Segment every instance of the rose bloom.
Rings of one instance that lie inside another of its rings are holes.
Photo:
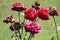
[[[31,33],[32,34],[40,33],[38,32],[41,30],[41,26],[37,23],[35,22],[29,22],[25,24],[24,27],[26,31]]]
[[[18,12],[21,11],[26,10],[26,6],[18,2],[16,2],[12,5],[11,10],[18,11]]]
[[[21,26],[19,22],[14,22],[16,23],[11,23],[13,24],[9,27],[11,31],[18,30],[22,27]]]
[[[48,20],[49,18],[48,10],[44,8],[40,8],[37,13],[39,18],[41,18],[43,20]]]
[[[35,2],[32,4],[32,8],[37,9],[35,10],[39,10],[41,6],[41,4],[37,2]]]
[[[32,21],[36,20],[37,16],[37,15],[36,11],[32,8],[28,9],[27,11],[25,11],[24,15],[25,19],[31,20]]]
[[[11,15],[7,16],[3,21],[5,23],[11,23],[15,22],[15,20],[13,16]]]
[[[49,7],[48,11],[49,9],[49,15],[52,16],[58,16],[59,15],[56,7]]]

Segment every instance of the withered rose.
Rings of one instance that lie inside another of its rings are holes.
[[[37,2],[35,2],[32,4],[32,8],[37,9],[35,10],[39,10],[41,6],[41,4]]]
[[[59,15],[56,7],[49,7],[48,11],[49,9],[49,15],[52,16],[58,16]]]
[[[11,29],[9,30],[15,31],[13,30],[18,30],[22,27],[21,26],[19,22],[14,22],[16,23],[12,23],[12,24],[9,28]]]
[[[7,16],[3,21],[5,23],[11,23],[15,22],[15,20],[13,16],[11,15]]]

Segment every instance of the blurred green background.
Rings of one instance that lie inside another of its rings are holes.
[[[11,10],[11,6],[15,1],[16,3],[16,1],[26,5],[29,9],[30,8],[32,3],[36,1],[37,1],[42,4],[42,6],[46,8],[52,6],[56,6],[59,12],[60,10],[60,0],[0,0],[0,40],[14,40],[10,38],[12,37],[10,37],[12,33],[12,31],[10,31],[9,26],[9,24],[7,24],[3,23],[3,19],[8,15],[13,15],[17,21],[18,15],[17,17],[17,12]],[[42,28],[42,31],[38,34],[36,34],[35,38],[32,39],[34,40],[51,40],[51,39],[54,35],[55,40],[57,40],[56,37],[55,29],[54,24],[53,18],[51,17],[50,16],[50,20],[46,21],[38,20],[38,24],[39,22]],[[57,26],[60,26],[60,17],[58,16],[55,17],[57,24]],[[58,31],[59,35],[59,39],[60,37],[60,31]]]

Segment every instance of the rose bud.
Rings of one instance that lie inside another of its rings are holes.
[[[21,11],[26,10],[26,6],[18,2],[16,2],[12,5],[11,10],[20,12]]]
[[[11,15],[7,16],[3,21],[5,23],[11,23],[15,22],[15,20],[13,16]]]
[[[21,26],[19,22],[17,22],[13,23],[10,27],[9,26],[10,30],[15,31],[13,30],[18,30],[22,27]]]
[[[35,10],[31,8],[29,9],[26,11],[25,11],[24,15],[25,19],[31,20],[32,21],[36,20],[37,16],[37,14]]]
[[[27,32],[31,32],[29,33],[34,34],[39,33],[39,32],[41,29],[41,27],[38,23],[34,22],[29,22],[25,24],[24,27],[26,31]]]
[[[49,15],[52,16],[58,16],[59,15],[57,10],[56,7],[49,7],[48,11],[49,9]]]
[[[44,8],[40,8],[42,9],[39,9],[37,13],[39,18],[41,18],[43,20],[48,20],[49,18],[48,10]]]
[[[37,2],[35,2],[32,4],[32,8],[37,9],[35,10],[39,10],[41,6],[41,4]]]

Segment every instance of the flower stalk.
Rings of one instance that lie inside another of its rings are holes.
[[[27,33],[26,31],[24,38],[24,40],[26,40],[27,34]]]
[[[18,12],[18,17],[20,23],[20,12]]]
[[[31,34],[30,33],[28,40],[29,40],[33,39],[31,38]]]
[[[57,30],[57,26],[56,21],[54,16],[53,15],[54,25],[55,23],[55,28],[56,32],[57,40],[59,40],[58,31]]]

